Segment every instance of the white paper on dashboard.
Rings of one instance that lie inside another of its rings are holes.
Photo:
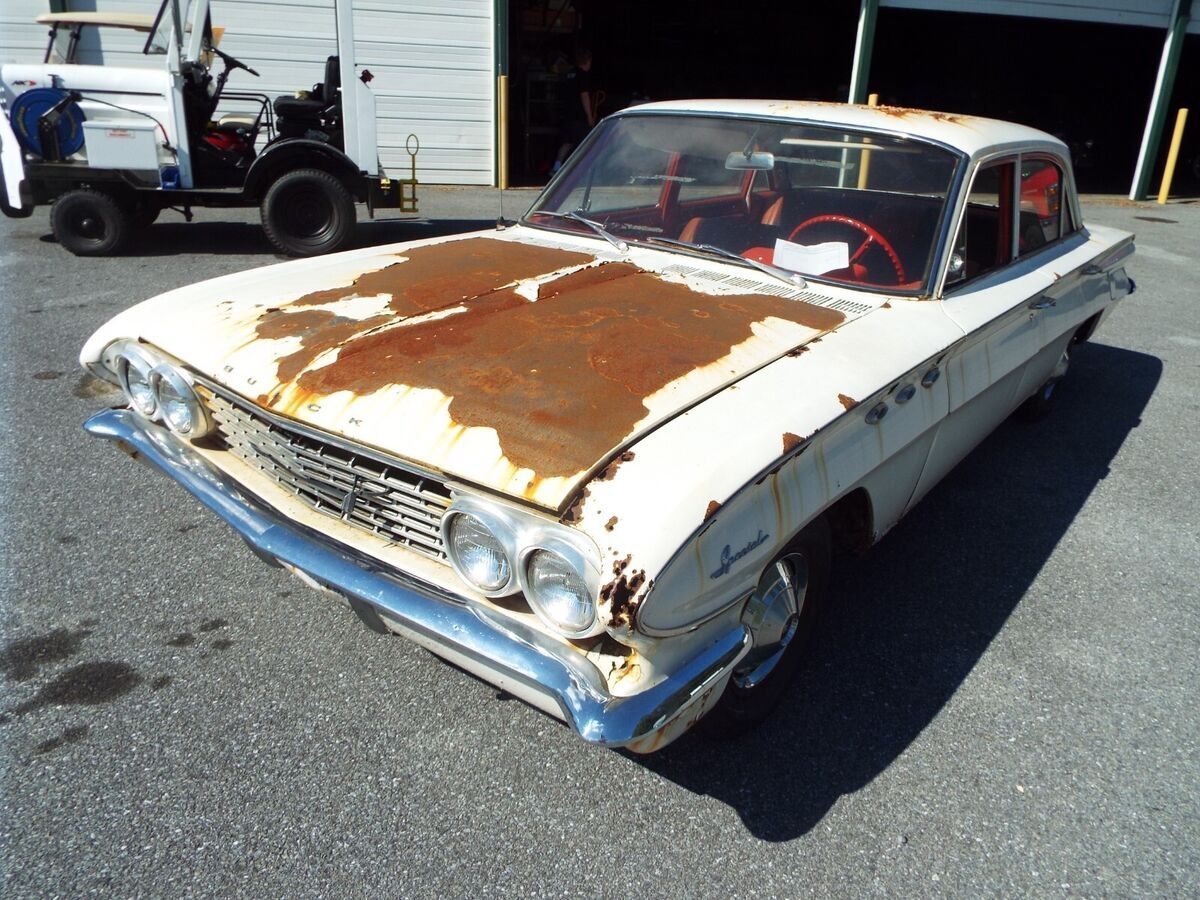
[[[845,242],[827,242],[814,245],[804,245],[777,238],[775,245],[773,259],[774,265],[790,270],[813,275],[819,275],[827,272],[846,268],[849,264],[849,245]]]

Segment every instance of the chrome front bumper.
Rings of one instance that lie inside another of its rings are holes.
[[[511,620],[479,603],[418,580],[290,520],[207,461],[185,441],[127,409],[110,409],[93,416],[84,427],[89,433],[115,441],[127,453],[172,477],[234,528],[258,554],[302,572],[321,585],[366,604],[415,641],[543,709],[552,710],[588,742],[646,752],[659,748],[686,730],[720,695],[734,666],[750,648],[750,634],[741,624],[712,641],[664,680],[634,695],[613,697],[600,673],[582,654],[517,621]]]

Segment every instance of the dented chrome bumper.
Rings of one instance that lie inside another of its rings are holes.
[[[389,625],[431,650],[567,722],[587,741],[649,753],[683,733],[721,694],[736,662],[749,650],[750,634],[740,625],[718,636],[663,681],[627,698],[611,695],[601,674],[581,653],[479,603],[386,567],[377,561],[294,522],[248,492],[168,430],[149,423],[128,409],[110,409],[93,416],[84,426],[90,434],[116,441],[125,452],[172,477],[234,528],[257,553],[297,571],[383,616]]]

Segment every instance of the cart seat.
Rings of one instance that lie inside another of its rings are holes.
[[[322,100],[304,99],[294,97],[282,96],[275,99],[274,104],[275,115],[280,118],[313,119],[318,118],[327,105]]]
[[[253,128],[257,120],[255,116],[247,114],[225,114],[218,120],[217,125],[220,128],[236,128],[240,127]]]

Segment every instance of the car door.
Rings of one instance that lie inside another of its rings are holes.
[[[914,504],[1007,415],[1021,399],[1025,369],[1043,346],[1042,316],[1052,307],[1043,296],[1053,285],[1053,280],[1034,255],[1019,256],[1021,218],[1018,202],[1018,157],[1014,155],[991,160],[977,168],[958,227],[951,256],[943,305],[946,315],[960,327],[965,335],[948,353],[941,368],[948,395],[948,414],[941,425],[909,506]]]

